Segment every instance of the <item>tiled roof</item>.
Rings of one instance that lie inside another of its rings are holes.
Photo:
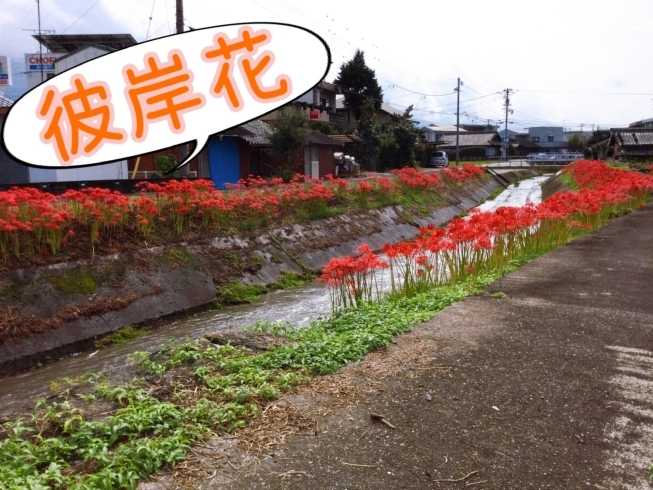
[[[404,115],[404,111],[393,107],[383,102],[382,101],[380,110],[388,114],[399,117]],[[336,99],[336,109],[344,109],[348,108],[344,105],[344,98]],[[413,119],[412,115],[410,119]]]
[[[264,146],[269,144],[268,136],[272,133],[273,129],[270,125],[262,121],[255,120],[230,129],[219,134],[226,136],[235,136],[240,137],[252,145]]]
[[[430,130],[437,133],[454,132],[454,134],[457,130],[456,126],[454,125],[432,124],[433,125],[426,126],[425,129]],[[460,127],[459,132],[462,133],[467,133],[468,131]]]
[[[614,136],[618,145],[622,146],[652,145],[653,145],[653,129],[625,129],[623,130],[614,130]]]
[[[335,134],[337,135],[329,135],[332,139],[336,140],[343,144],[362,141],[362,139],[358,136],[353,134],[347,135]]]
[[[330,136],[315,130],[313,130],[308,133],[307,139],[309,144],[326,145],[330,145],[341,146],[345,144]]]
[[[459,146],[482,146],[495,145],[500,143],[500,138],[496,132],[468,132],[462,133],[459,134]],[[456,134],[445,134],[440,142],[444,146],[456,146]]]
[[[1,95],[0,96],[0,107],[11,107],[13,104],[15,102]]]

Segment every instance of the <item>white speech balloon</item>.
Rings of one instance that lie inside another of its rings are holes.
[[[77,168],[118,161],[197,140],[195,150],[178,167],[183,165],[200,152],[210,136],[255,119],[296,99],[307,92],[324,78],[331,63],[330,50],[322,38],[305,28],[287,24],[254,22],[210,27],[156,39],[101,56],[74,67],[39,85],[15,102],[6,117],[2,135],[3,144],[13,158],[29,166],[45,168]],[[232,52],[227,63],[224,49],[217,53],[202,55],[219,48],[217,36],[221,35],[227,44],[234,42],[244,30],[248,30],[254,38],[260,33],[268,33],[266,43],[250,43],[251,52],[246,48],[238,52]],[[230,78],[235,84],[236,99],[241,105],[235,109],[230,106],[229,83],[222,83],[220,97],[211,90],[223,79],[218,77],[228,62],[232,68]],[[95,138],[94,133],[74,130],[75,114],[81,122],[95,129],[105,126],[103,133],[114,134],[113,139],[102,138],[90,151],[83,151]],[[70,93],[77,83],[94,88],[85,108],[83,99],[68,99],[68,106],[55,96]],[[189,106],[177,112],[182,129],[175,129],[173,118],[166,115],[166,92],[177,90],[176,95],[167,95],[174,105],[185,103]],[[68,150],[68,163],[61,159],[66,150],[55,151],[58,134],[70,138],[74,131],[80,136],[75,156],[70,140],[62,146]],[[255,76],[258,83],[247,83],[245,64],[253,73],[267,54],[270,62]],[[188,71],[174,69],[148,78],[147,71],[164,70],[176,60]],[[136,136],[138,113],[135,109],[139,104],[142,124],[140,140]],[[276,99],[268,100],[260,98],[260,91],[272,92],[276,88]],[[107,117],[107,100],[113,106],[113,118]],[[57,106],[61,108],[57,125],[53,123]],[[151,55],[158,68],[151,69]],[[50,98],[49,110],[44,117],[39,112],[45,112]],[[157,82],[162,86],[152,87]],[[131,78],[127,71],[131,67]]]

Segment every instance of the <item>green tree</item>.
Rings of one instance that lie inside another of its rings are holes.
[[[572,136],[568,138],[567,143],[567,149],[571,152],[584,152],[586,146],[586,142],[584,138],[577,134],[573,134]]]
[[[370,99],[366,99],[363,104],[360,117],[357,121],[356,127],[356,131],[359,137],[363,140],[358,146],[357,158],[361,166],[364,170],[376,171],[379,153],[380,139],[380,133],[373,101]]]
[[[388,121],[384,126],[383,131],[385,137],[382,147],[381,163],[384,169],[392,169],[415,165],[416,153],[416,146],[423,138],[423,130],[417,128],[417,124],[411,118],[411,113],[413,109],[412,105],[407,108],[402,116]]]
[[[181,170],[177,170],[170,174],[166,175],[167,172],[171,170],[177,166],[177,162],[175,157],[171,153],[166,155],[161,155],[154,158],[154,162],[158,169],[154,174],[155,178],[169,177],[176,178],[181,178]]]
[[[297,107],[284,106],[270,123],[274,130],[268,137],[269,141],[269,147],[265,150],[269,155],[279,158],[282,163],[278,170],[278,176],[282,178],[287,182],[294,176],[296,167],[301,163],[303,157],[297,151],[306,146],[309,129],[308,126],[308,119],[302,110]]]
[[[375,110],[380,109],[383,96],[382,90],[375,76],[375,71],[370,68],[366,65],[363,51],[357,50],[353,58],[349,61],[341,65],[339,74],[333,83],[344,89],[344,106],[351,109],[357,121],[362,115],[362,108],[365,101],[372,98]]]
[[[593,133],[591,137],[586,141],[585,157],[591,157],[589,148],[596,145],[595,151],[597,158],[601,160],[605,158],[608,149],[607,142],[610,137],[610,130],[598,128]]]
[[[331,134],[339,134],[338,128],[332,126],[328,123],[324,121],[311,121],[310,126],[311,129],[316,130],[324,134],[330,135]]]

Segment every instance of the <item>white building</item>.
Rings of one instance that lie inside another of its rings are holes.
[[[39,53],[25,55],[28,86],[30,90],[41,84],[41,72],[43,68],[43,82],[73,67],[121,48],[128,47],[136,44],[136,40],[129,34],[53,35],[33,35],[45,49],[41,60]],[[21,172],[22,177],[20,182],[6,182],[0,177],[0,183],[35,183],[129,179],[127,159],[115,162],[87,167],[57,169],[28,167],[28,172]]]

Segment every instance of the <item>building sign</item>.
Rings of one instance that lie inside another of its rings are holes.
[[[39,52],[32,54],[25,54],[25,66],[27,72],[40,72],[42,67],[43,72],[55,72],[54,64],[55,60],[66,53],[43,53],[42,59]]]
[[[11,73],[11,69],[8,56],[0,56],[0,86],[12,86]]]

